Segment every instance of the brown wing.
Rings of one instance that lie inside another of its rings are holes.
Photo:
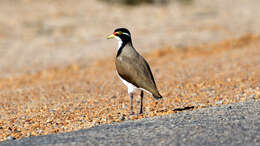
[[[142,88],[150,92],[154,95],[159,95],[152,73],[148,64],[143,57],[138,54],[137,53],[135,57],[125,56],[120,56],[116,58],[116,67],[119,75],[125,80],[131,83],[137,87],[140,88]]]

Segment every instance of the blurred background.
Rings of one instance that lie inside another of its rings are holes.
[[[0,0],[0,76],[2,77],[24,72],[33,72],[43,68],[69,65],[73,63],[84,65],[102,57],[116,55],[117,41],[106,40],[106,36],[110,34],[118,27],[124,27],[129,28],[132,34],[134,45],[139,52],[148,52],[152,50],[170,46],[179,48],[187,46],[194,46],[202,44],[206,44],[223,40],[242,36],[246,34],[258,34],[260,30],[260,19],[259,0],[153,0]]]

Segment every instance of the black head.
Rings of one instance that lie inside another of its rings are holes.
[[[116,37],[114,38],[119,39],[121,40],[123,44],[126,44],[130,42],[131,43],[132,43],[131,40],[131,34],[128,29],[124,28],[119,28],[115,29],[113,34],[112,34],[110,38]]]
[[[118,28],[114,30],[114,33],[118,33],[118,32],[124,35],[130,36],[131,37],[130,31],[128,29],[124,28]]]
[[[122,49],[123,49],[126,44],[127,46],[127,44],[132,46],[131,35],[128,29],[124,28],[118,28],[114,30],[113,34],[110,35],[106,38],[109,39],[116,38],[118,41],[118,49],[117,56],[119,56],[122,51]]]

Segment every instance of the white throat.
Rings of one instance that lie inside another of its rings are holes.
[[[116,49],[120,50],[119,49],[122,45],[123,43],[121,39],[117,36],[114,37],[118,40],[118,48]]]

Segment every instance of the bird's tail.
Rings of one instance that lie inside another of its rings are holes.
[[[153,94],[153,97],[157,100],[159,100],[163,98],[160,94],[156,95]]]

